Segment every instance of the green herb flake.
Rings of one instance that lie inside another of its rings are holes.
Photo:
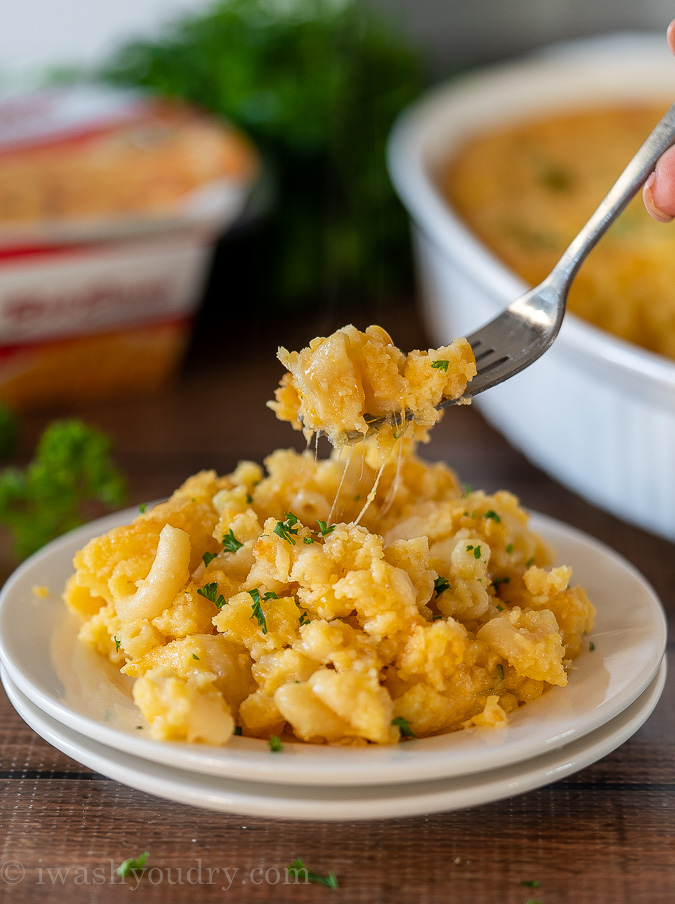
[[[205,566],[208,566],[213,559],[217,557],[216,553],[209,552],[205,552],[202,557],[202,560]]]
[[[502,577],[498,576],[493,579],[492,583],[496,588],[501,584],[506,584],[510,583],[510,578],[511,577],[507,576]]]
[[[308,869],[300,858],[296,858],[287,868],[287,873],[289,877],[299,879],[304,878],[304,882],[318,884],[335,889],[339,887],[338,879],[333,871],[324,876],[316,873]]]
[[[281,741],[278,736],[272,735],[268,740],[268,747],[271,752],[281,752],[283,749],[283,745]]]
[[[309,545],[315,543],[314,539],[310,536],[307,536],[303,538],[303,543]]]
[[[238,736],[242,736],[242,727],[236,724],[233,730],[233,735]]]
[[[306,611],[301,611],[301,613],[299,619],[299,626],[302,626],[309,623],[310,619]]]
[[[534,563],[535,560],[533,555],[533,557],[531,557],[527,560],[526,565],[527,568],[531,567]]]
[[[140,503],[139,507],[139,511],[141,514],[145,513],[147,508],[147,504],[145,503]]]
[[[589,649],[590,651],[594,651],[596,647],[595,648],[595,643],[592,641],[590,641],[589,644]]]
[[[411,728],[409,721],[402,717],[398,716],[391,720],[391,725],[398,728],[402,737],[413,738],[417,737]]]
[[[504,669],[502,664],[498,663],[496,667],[497,677],[498,681],[503,681],[504,679]]]
[[[483,514],[484,518],[493,520],[496,523],[501,523],[501,517],[495,510],[489,510]]]
[[[296,536],[298,533],[298,518],[291,512],[286,512],[284,521],[278,521],[274,529],[274,532],[292,545],[296,545]]]
[[[253,503],[253,496],[249,493],[247,493],[246,496],[246,503],[250,505],[251,504]]]
[[[521,880],[520,885],[524,887],[536,888],[540,886],[540,882],[537,880]]]
[[[496,606],[497,610],[500,611],[504,611],[504,606],[498,603]]]
[[[508,543],[505,549],[506,549],[507,554],[511,555],[514,551],[514,547],[513,543]]]
[[[439,596],[447,590],[450,589],[450,583],[448,579],[439,575],[434,581],[434,590],[436,595]]]
[[[199,661],[200,659],[201,658],[194,653],[193,652],[192,657],[193,659]]]
[[[255,618],[262,631],[263,634],[267,634],[266,618],[262,610],[260,593],[258,589],[254,588],[255,589],[247,591],[252,599],[252,610],[251,619]]]
[[[222,608],[227,602],[222,594],[218,594],[218,583],[215,581],[206,584],[200,588],[197,589],[197,593],[214,603],[218,609]]]
[[[114,636],[113,641],[114,639],[115,647],[115,652],[119,652],[121,642],[120,641],[117,636]]]
[[[442,360],[433,361],[431,365],[432,368],[440,370],[447,373],[449,362],[447,359],[440,359]]]
[[[233,533],[232,527],[224,536],[222,541],[225,551],[233,553],[242,548],[244,544],[237,539]]]
[[[466,550],[473,552],[473,556],[476,560],[481,558],[481,545],[467,545]]]
[[[464,485],[463,483],[463,488],[462,497],[465,498],[473,492],[473,488],[470,484],[466,483]]]
[[[319,525],[319,530],[323,538],[333,532],[336,526],[335,524],[327,525],[327,521],[317,520],[317,524]]]
[[[126,878],[145,869],[149,854],[147,851],[136,857],[128,858],[117,867],[116,874],[122,878]]]

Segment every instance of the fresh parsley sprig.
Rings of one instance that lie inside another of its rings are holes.
[[[236,552],[245,545],[237,539],[234,534],[231,527],[225,535],[224,535],[222,540],[225,551],[232,553]]]
[[[296,858],[287,868],[288,877],[299,879],[304,878],[304,882],[317,884],[332,888],[339,888],[338,880],[334,872],[330,872],[326,875],[321,875],[308,869],[300,858]]]
[[[296,539],[299,529],[297,526],[298,522],[298,518],[291,512],[286,512],[284,520],[278,521],[274,529],[275,533],[292,545],[296,545]]]
[[[403,717],[399,716],[392,719],[391,726],[398,727],[402,737],[411,738],[416,738],[416,735],[413,731],[408,720]]]
[[[438,576],[434,581],[434,589],[436,596],[439,596],[447,590],[450,589],[450,583],[448,579],[442,576]]]
[[[227,602],[222,594],[218,594],[218,583],[215,581],[207,584],[197,589],[197,593],[214,603],[218,609],[221,609]]]
[[[136,857],[127,858],[117,867],[116,872],[121,878],[126,878],[145,869],[149,855],[147,851]]]
[[[91,505],[97,503],[113,509],[123,504],[126,496],[125,480],[110,457],[111,441],[103,432],[78,420],[62,420],[49,423],[39,440],[33,461],[25,468],[9,467],[0,472],[0,523],[8,527],[12,533],[17,557],[24,558],[51,540],[77,526],[92,516]]]

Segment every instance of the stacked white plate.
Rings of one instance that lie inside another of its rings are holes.
[[[578,531],[540,515],[532,515],[532,526],[555,548],[558,561],[573,566],[574,581],[584,586],[597,609],[596,625],[587,645],[575,662],[566,688],[555,688],[515,713],[505,729],[476,728],[438,737],[414,740],[394,746],[336,747],[285,742],[280,752],[270,752],[266,742],[235,736],[225,748],[153,741],[132,701],[129,683],[111,664],[77,641],[78,621],[61,600],[61,593],[72,568],[72,556],[87,540],[135,517],[135,509],[94,522],[46,546],[17,570],[0,592],[0,655],[4,688],[18,713],[45,740],[75,760],[108,777],[145,792],[182,803],[221,811],[262,817],[331,820],[389,818],[457,809],[502,799],[560,780],[608,754],[634,734],[651,714],[664,688],[666,625],[661,603],[644,577],[608,547]],[[36,593],[35,587],[47,587],[47,596]]]

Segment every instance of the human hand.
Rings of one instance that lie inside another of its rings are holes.
[[[655,171],[648,178],[643,188],[643,198],[646,209],[653,218],[661,222],[669,222],[675,218],[675,146],[662,155],[656,165]],[[673,20],[667,30],[667,40],[671,51],[675,54],[675,20]]]

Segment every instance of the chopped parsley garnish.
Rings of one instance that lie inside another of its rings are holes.
[[[450,588],[450,583],[448,579],[440,576],[434,580],[434,590],[437,597]]]
[[[589,644],[589,649],[590,651],[594,651],[595,649],[595,643],[592,641],[590,641]]]
[[[193,653],[192,656],[193,659],[199,661],[200,657]]]
[[[530,567],[534,564],[535,558],[534,560],[534,556],[533,556],[529,558],[526,563],[526,567]]]
[[[146,512],[147,507],[146,503],[140,503],[139,506],[139,512],[142,514]]]
[[[335,873],[330,872],[325,876],[316,873],[308,869],[300,858],[296,858],[287,868],[288,877],[299,878],[304,877],[305,882],[319,884],[331,888],[338,888],[339,884]]]
[[[203,596],[215,604],[218,609],[222,608],[227,602],[223,596],[224,595],[218,593],[218,583],[216,581],[206,584],[197,590],[198,594]]]
[[[281,752],[283,749],[283,745],[281,741],[278,736],[273,735],[269,738],[268,743],[268,747],[271,752]]]
[[[114,639],[115,647],[115,652],[119,652],[121,642],[120,641],[117,636],[114,636],[113,641]]]
[[[504,611],[504,606],[498,603],[496,606],[497,610],[500,611]]]
[[[402,717],[398,716],[391,720],[391,726],[398,727],[402,737],[416,738],[415,734],[411,729],[409,721]]]
[[[501,584],[510,583],[510,576],[499,577],[499,576],[494,578],[492,583],[496,587]]]
[[[473,551],[473,555],[475,559],[481,559],[481,546],[479,545],[476,546],[472,545],[467,545],[467,551]]]
[[[233,735],[238,736],[242,736],[242,727],[236,724],[233,730]]]
[[[432,368],[441,370],[447,373],[449,362],[446,358],[432,362]]]
[[[473,488],[470,484],[466,483],[464,484],[463,485],[463,490],[462,497],[464,498],[466,497],[473,492]]]
[[[509,543],[506,547],[506,551],[509,555],[513,553],[514,549],[514,547],[513,543]]]
[[[297,528],[298,518],[291,512],[286,512],[284,521],[278,521],[274,529],[274,532],[292,545],[296,545],[296,539],[295,537],[298,533],[298,526]]]
[[[252,607],[252,612],[251,619],[255,618],[258,624],[261,628],[263,634],[267,634],[266,618],[262,610],[260,593],[258,589],[254,588],[255,589],[247,591],[253,600]],[[266,593],[265,595],[265,599],[270,598]],[[276,598],[275,594],[272,598]]]
[[[216,553],[209,552],[205,552],[202,557],[202,560],[205,566],[208,566],[211,561],[218,556]]]
[[[324,537],[328,535],[333,532],[336,526],[336,524],[328,525],[326,521],[318,520],[317,518],[317,523],[319,526],[320,534]]]
[[[246,503],[250,505],[251,504],[253,503],[253,496],[249,493],[247,493],[246,496]]]
[[[303,542],[308,545],[313,543],[315,542],[313,538],[309,536],[307,536],[303,538]]]
[[[223,543],[224,549],[228,552],[234,553],[243,547],[244,543],[240,542],[234,535],[231,527],[223,537]]]
[[[501,523],[501,517],[496,511],[492,510],[488,510],[483,517],[493,520],[497,523]]]
[[[117,868],[116,872],[120,877],[125,878],[144,869],[146,865],[149,854],[147,851],[136,857],[129,858],[123,861]]]
[[[537,880],[521,880],[520,885],[524,887],[529,887],[534,888],[540,886],[540,882]]]
[[[301,611],[301,613],[299,619],[299,626],[302,626],[309,623],[310,619],[306,611]]]

